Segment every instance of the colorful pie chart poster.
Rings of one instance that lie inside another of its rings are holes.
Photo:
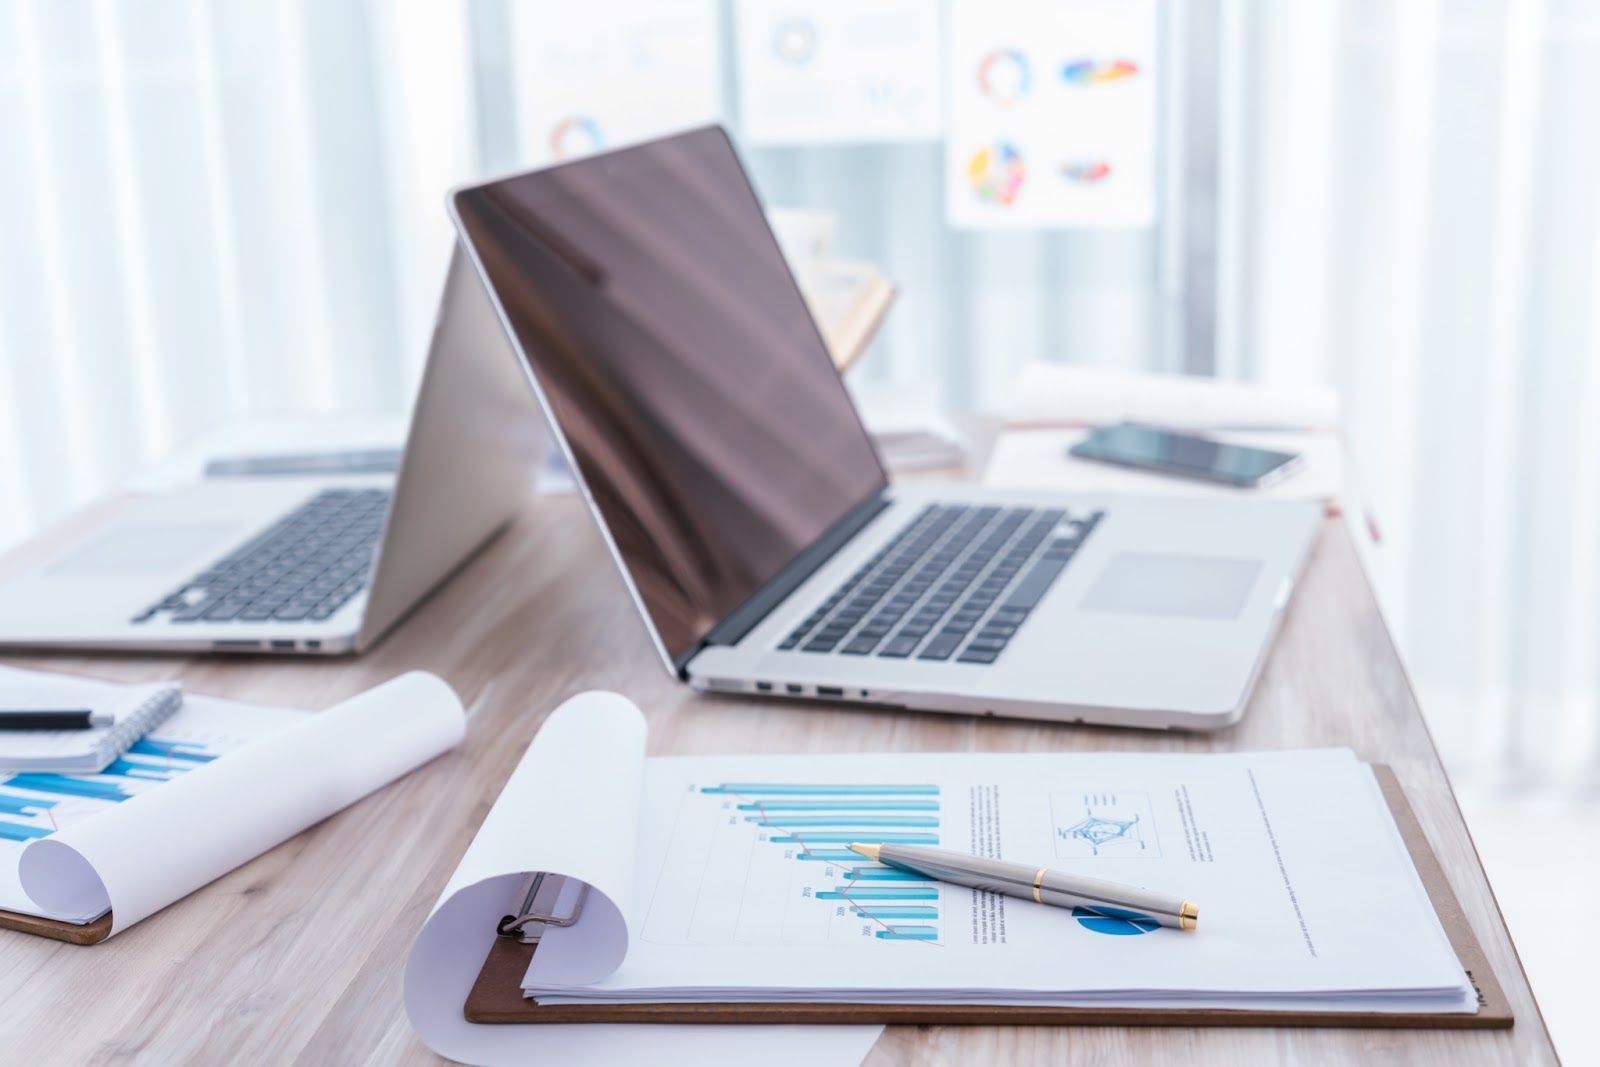
[[[719,6],[715,0],[608,0],[604,2],[552,3],[541,0],[516,0],[510,5],[512,46],[516,57],[516,110],[522,159],[531,165],[556,162],[717,120],[721,113]]]
[[[946,53],[946,197],[948,222],[959,228],[1074,228],[1123,229],[1149,227],[1155,222],[1157,180],[1158,0],[951,0]]]
[[[932,0],[737,0],[734,5],[741,134],[751,144],[784,144],[931,141],[940,137],[943,122],[940,53],[941,7]]]

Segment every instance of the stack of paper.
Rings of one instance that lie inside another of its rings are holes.
[[[1022,368],[1005,409],[1005,428],[995,441],[982,482],[995,488],[1225,498],[1268,498],[1332,501],[1345,491],[1343,452],[1337,433],[1340,409],[1336,395],[1328,389],[1280,387],[1170,374],[1137,374],[1035,361]],[[1097,427],[1127,420],[1201,433],[1222,442],[1298,454],[1303,460],[1294,474],[1261,488],[1246,488],[1107,464],[1070,455],[1069,450]]]
[[[1476,995],[1435,914],[1370,769],[1345,750],[1203,755],[1070,754],[644,758],[644,724],[630,704],[610,695],[574,701],[554,714],[506,788],[515,799],[517,839],[488,843],[493,816],[469,852],[493,853],[505,868],[556,873],[532,911],[582,915],[571,927],[544,927],[522,990],[542,1005],[684,1002],[805,1002],[1136,1006],[1427,1013],[1474,1012]],[[1062,909],[945,884],[864,860],[849,850],[851,841],[927,844],[1141,886],[1199,902],[1199,930],[1179,932],[1137,915]],[[502,915],[521,906],[509,899],[493,902]],[[498,892],[518,898],[522,883]]]
[[[934,395],[872,383],[850,382],[849,391],[885,465],[892,471],[901,472],[959,468],[966,462],[967,450],[965,438],[954,424],[940,412]]]
[[[1070,449],[1089,435],[1090,429],[1039,429],[1006,430],[997,436],[982,479],[986,486],[1003,489],[1119,493],[1174,497],[1238,499],[1335,500],[1345,491],[1345,479],[1342,448],[1337,438],[1329,434],[1291,433],[1252,431],[1206,432],[1206,436],[1225,443],[1299,454],[1302,464],[1289,476],[1259,488],[1247,488],[1113,465],[1072,455]]]
[[[1340,407],[1336,393],[1326,388],[1278,386],[1172,374],[1142,374],[1055,363],[1033,362],[1023,367],[1011,389],[1004,415],[1009,426],[1099,425],[1129,420],[1187,429],[1301,430],[1327,432],[1338,430]]]

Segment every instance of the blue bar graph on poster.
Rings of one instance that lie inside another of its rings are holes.
[[[798,854],[793,858],[803,861],[817,861],[835,863],[846,863],[861,859],[860,855],[850,850],[811,849]]]
[[[0,820],[0,839],[22,842],[26,842],[49,835],[52,831],[47,828],[36,827]]]
[[[928,926],[916,926],[894,925],[875,932],[876,938],[884,940],[937,940],[937,928]]]
[[[117,802],[130,799],[132,795],[115,783],[98,781],[94,779],[42,773],[26,773],[13,776],[3,784],[16,788],[65,796],[82,797]]]
[[[59,802],[52,800],[14,796],[0,793],[0,814],[8,814],[29,816],[42,814],[46,810],[55,806]]]
[[[939,795],[938,785],[870,784],[807,784],[785,783],[723,783],[717,786],[701,787],[700,792],[708,794],[840,796],[898,795],[903,796]]]

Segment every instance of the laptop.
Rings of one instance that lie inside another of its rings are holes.
[[[663,664],[697,689],[955,712],[1167,728],[1215,728],[1238,720],[1322,514],[1316,503],[1170,499],[992,490],[965,484],[891,484],[765,220],[761,205],[725,132],[710,126],[613,152],[455,190],[449,202],[461,242],[481,276]]]
[[[365,650],[512,518],[526,499],[546,438],[493,310],[472,269],[457,252],[452,259],[399,471],[385,475],[209,478],[144,498],[0,588],[0,644],[4,646],[197,652],[339,654]]]

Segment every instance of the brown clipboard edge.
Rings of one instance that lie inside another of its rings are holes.
[[[1318,1027],[1420,1029],[1507,1029],[1515,1024],[1510,1005],[1392,769],[1374,764],[1373,772],[1453,949],[1479,995],[1476,1014],[1275,1011],[1211,1009],[1104,1008],[1071,1006],[921,1005],[809,1003],[626,1004],[622,1005],[540,1005],[521,996],[521,981],[536,946],[497,936],[462,1009],[468,1022],[486,1024],[567,1023],[665,1023],[987,1025],[1025,1026],[1042,1025]]]
[[[113,923],[112,913],[108,912],[91,923],[77,924],[0,909],[0,929],[11,930],[82,946],[97,944],[109,938]]]

